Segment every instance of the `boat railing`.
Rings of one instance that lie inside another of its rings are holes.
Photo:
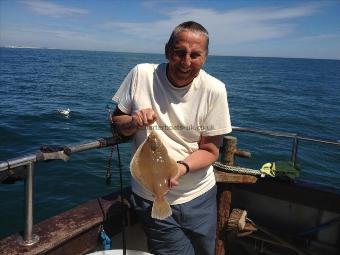
[[[127,141],[127,140],[117,136],[106,138],[100,138],[96,140],[85,143],[55,148],[54,149],[50,148],[48,152],[40,151],[21,157],[10,159],[6,161],[0,162],[0,174],[17,169],[24,169],[25,175],[24,173],[25,205],[25,214],[23,236],[19,236],[18,241],[19,244],[29,246],[39,242],[39,237],[33,233],[33,188],[34,167],[36,163],[53,160],[62,160],[67,161],[70,155],[76,153],[88,150],[112,146]]]
[[[55,150],[46,152],[40,151],[21,157],[10,159],[6,161],[0,162],[0,175],[9,171],[9,175],[16,169],[24,169],[25,173],[24,177],[25,195],[25,216],[23,236],[19,237],[18,242],[22,245],[32,245],[39,241],[39,237],[33,234],[33,185],[34,167],[36,163],[53,160],[62,160],[67,161],[70,155],[76,153],[88,150],[107,147],[128,141],[127,139],[123,139],[117,136],[106,138],[100,138],[96,140],[85,143],[67,146],[63,147],[59,147]],[[268,136],[290,138],[293,140],[292,145],[291,161],[295,164],[296,163],[299,141],[304,140],[320,143],[329,144],[340,146],[340,141],[299,135],[294,133],[271,131],[249,128],[233,127],[233,131],[240,132],[253,133]]]
[[[303,140],[313,142],[325,144],[329,144],[333,145],[340,146],[340,140],[336,140],[328,139],[317,137],[313,137],[300,135],[296,133],[285,132],[277,131],[272,131],[259,129],[251,128],[246,128],[233,126],[232,128],[233,132],[235,131],[240,132],[253,133],[266,136],[280,137],[287,138],[291,138],[292,140],[291,155],[291,161],[293,164],[293,166],[296,166],[299,141]]]

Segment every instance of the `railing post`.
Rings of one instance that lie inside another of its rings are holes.
[[[292,149],[291,160],[293,164],[293,167],[297,166],[296,165],[297,156],[297,152],[298,148],[299,140],[297,136],[296,135],[293,139]]]
[[[220,255],[230,254],[229,247],[225,247],[227,238],[227,234],[225,232],[225,227],[228,221],[230,213],[231,199],[232,199],[231,186],[226,184],[223,188],[222,186],[220,191],[219,189],[219,194],[217,198],[218,204],[217,227],[216,233],[215,254]],[[223,136],[223,144],[220,152],[221,154],[221,163],[228,165],[234,165],[234,155],[237,150],[237,138],[232,136]]]
[[[223,164],[230,165],[234,165],[234,155],[237,150],[237,138],[232,136],[224,136],[223,138],[223,142],[222,147],[220,152],[221,156],[220,162]]]
[[[39,241],[39,236],[33,234],[33,188],[34,166],[34,162],[30,162],[26,165],[27,169],[27,174],[25,180],[25,225],[24,230],[23,237],[19,236],[18,241],[20,245],[29,246],[34,244]]]

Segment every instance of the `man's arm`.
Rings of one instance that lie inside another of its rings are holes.
[[[141,110],[131,115],[127,114],[122,111],[117,107],[114,113],[110,116],[111,122],[115,124],[119,131],[123,136],[130,136],[134,134],[138,129],[146,127],[150,125],[156,121],[157,117],[156,113],[150,108],[144,109]]]
[[[221,134],[216,136],[202,136],[199,142],[199,149],[191,154],[186,158],[183,161],[188,164],[189,168],[190,168],[190,172],[194,172],[211,165],[216,161],[219,155],[219,148],[222,136]],[[174,186],[178,185],[180,177],[186,174],[186,169],[184,165],[179,164],[179,170],[178,175],[170,180],[170,186]]]

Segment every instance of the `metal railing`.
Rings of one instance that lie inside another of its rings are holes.
[[[251,128],[246,128],[233,126],[232,129],[234,131],[250,133],[261,134],[259,135],[278,137],[291,138],[292,140],[291,157],[291,163],[292,161],[294,167],[296,166],[297,156],[299,141],[302,140],[320,143],[326,144],[330,144],[338,146],[340,146],[340,140],[335,140],[327,139],[316,137],[303,136],[296,133],[283,132],[273,131],[264,130]]]
[[[25,167],[25,224],[23,236],[19,238],[18,242],[23,245],[32,245],[39,241],[39,236],[33,234],[33,189],[34,165],[36,163],[48,160],[56,160],[61,159],[66,161],[71,154],[97,148],[102,148],[112,146],[119,143],[126,142],[128,139],[123,139],[113,136],[115,137],[103,138],[85,143],[62,147],[62,149],[52,152],[39,152],[1,162],[0,163],[0,174],[4,173],[11,170]],[[313,137],[302,136],[295,133],[269,131],[250,128],[232,127],[233,131],[251,133],[269,136],[291,138],[293,139],[292,147],[291,160],[295,166],[296,162],[299,140],[303,140],[340,146],[340,140],[332,140]]]
[[[1,162],[0,163],[0,174],[3,174],[8,171],[25,168],[24,187],[25,185],[25,215],[23,236],[19,236],[18,241],[19,244],[27,246],[33,245],[39,241],[39,236],[33,234],[33,214],[34,210],[33,206],[34,204],[33,200],[34,180],[34,167],[36,163],[48,160],[57,160],[61,159],[65,161],[69,160],[69,155],[80,152],[92,149],[108,147],[125,141],[127,141],[118,137],[110,137],[108,138],[101,138],[97,140],[85,143],[73,145],[62,147],[58,150],[53,151],[49,152],[45,152],[39,151],[35,153]]]

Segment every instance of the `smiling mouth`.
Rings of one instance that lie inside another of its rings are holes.
[[[178,71],[184,74],[188,74],[190,71],[190,69],[186,70],[180,69],[179,67]]]

